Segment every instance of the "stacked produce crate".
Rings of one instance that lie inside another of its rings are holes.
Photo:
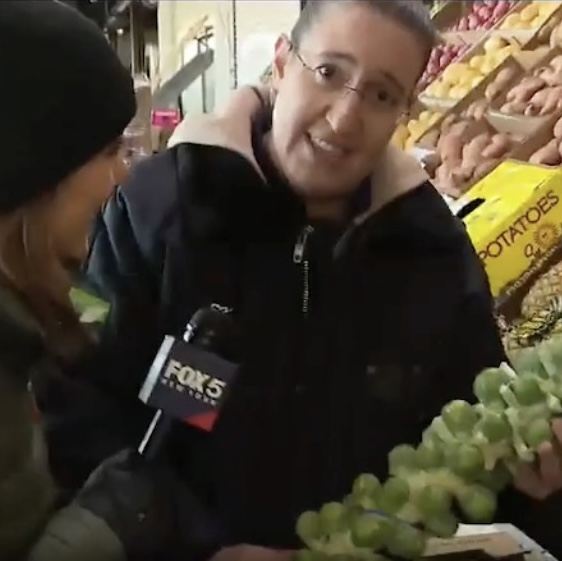
[[[485,0],[480,2],[449,2],[434,17],[445,41],[434,53],[420,83],[420,93],[408,119],[397,128],[392,142],[406,150],[421,148],[430,153],[427,168],[435,186],[446,198],[456,200],[454,208],[464,208],[463,217],[470,236],[485,266],[496,301],[499,325],[504,329],[505,343],[509,349],[530,346],[545,335],[562,329],[562,1],[526,1],[514,2]]]
[[[435,151],[437,165],[430,170],[437,188],[446,195],[457,199],[507,157],[540,164],[560,165],[562,161],[560,150],[555,154],[554,116],[562,111],[562,52],[556,49],[562,16],[562,2],[534,1],[483,0],[474,2],[448,2],[434,16],[435,22],[442,32],[444,43],[436,48],[421,80],[419,100],[413,108],[408,121],[399,125],[393,139],[396,145],[406,150],[418,146]]]

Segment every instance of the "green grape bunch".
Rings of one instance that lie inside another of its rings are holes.
[[[424,556],[429,538],[450,538],[456,534],[460,522],[483,524],[492,522],[496,513],[498,493],[511,483],[512,475],[521,463],[534,462],[539,447],[553,438],[551,420],[562,413],[562,370],[557,365],[562,363],[562,341],[552,339],[511,357],[513,368],[506,364],[482,371],[475,379],[473,389],[477,401],[473,404],[458,399],[446,404],[424,433],[417,447],[406,444],[395,447],[388,456],[389,478],[383,482],[371,474],[362,474],[354,481],[350,494],[341,501],[326,504],[317,511],[304,512],[298,519],[296,530],[305,547],[297,555],[297,561],[384,561],[388,555],[412,561]]]

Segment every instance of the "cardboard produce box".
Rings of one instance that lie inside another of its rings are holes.
[[[505,334],[512,333],[517,345],[531,344],[535,341],[533,337],[544,332],[545,324],[550,319],[550,298],[558,288],[562,289],[562,275],[558,286],[543,280],[536,287],[535,282],[561,259],[562,247],[562,169],[542,167],[509,160],[503,163],[471,189],[462,199],[463,203],[476,206],[463,218],[469,234],[488,275],[498,314]]]
[[[453,561],[457,559],[466,561],[467,559],[482,560],[488,559],[518,561],[556,561],[553,557],[539,545],[514,526],[509,524],[495,524],[491,525],[461,525],[457,534],[453,539],[430,539],[425,557],[430,557]]]

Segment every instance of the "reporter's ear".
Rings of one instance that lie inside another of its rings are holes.
[[[261,85],[262,86],[243,86],[234,91],[225,106],[217,112],[217,116],[227,119],[232,118],[240,119],[241,116],[253,118],[259,112],[270,97],[271,93],[269,87]]]

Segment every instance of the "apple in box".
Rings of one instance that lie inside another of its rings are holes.
[[[471,4],[470,13],[461,17],[457,23],[452,29],[454,31],[462,31],[484,29],[489,29],[508,13],[515,3],[513,0],[485,0],[481,1],[476,1]]]
[[[506,0],[500,0],[496,2],[493,8],[493,17],[497,18],[498,20],[505,16],[510,10],[512,6],[512,3]]]
[[[459,57],[470,46],[449,44],[443,44],[437,46],[433,49],[427,66],[419,82],[419,87],[423,89],[437,78],[437,77],[448,65]]]

